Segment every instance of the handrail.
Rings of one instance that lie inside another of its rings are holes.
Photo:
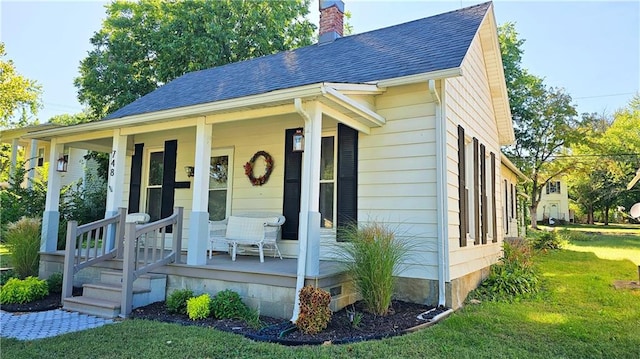
[[[124,247],[121,316],[127,317],[132,312],[133,296],[133,282],[138,277],[170,262],[180,263],[180,256],[182,236],[183,207],[175,207],[173,215],[149,224],[139,225],[130,222],[125,225],[125,243]],[[171,250],[167,252],[166,247],[168,228],[173,229]]]
[[[119,208],[118,214],[114,216],[78,226],[77,221],[69,221],[67,225],[67,233],[63,274],[63,285],[61,297],[64,299],[72,296],[73,286],[73,278],[75,273],[84,268],[117,257],[122,251],[122,240],[124,237],[124,226],[126,215],[126,208]],[[115,240],[115,247],[108,249],[108,244],[112,239]]]

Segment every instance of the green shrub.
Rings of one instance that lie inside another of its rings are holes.
[[[399,240],[393,231],[384,224],[373,222],[365,224],[359,229],[356,225],[342,229],[347,242],[336,254],[343,258],[347,270],[353,279],[356,287],[362,297],[367,310],[377,315],[384,315],[388,312],[394,291],[395,281],[394,275],[399,275],[401,260],[410,248],[407,242]]]
[[[34,218],[22,217],[21,219],[7,226],[6,237],[6,241],[11,254],[11,260],[15,274],[20,278],[25,278],[29,276],[38,276],[40,241],[41,236],[40,223],[40,219]]]
[[[214,317],[219,319],[236,318],[244,318],[244,317],[248,310],[247,306],[243,303],[239,294],[229,289],[218,292],[217,294],[213,299],[211,303],[211,307]]]
[[[594,236],[580,231],[573,231],[565,229],[560,230],[556,233],[561,242],[570,242],[577,241],[581,242],[590,241],[594,240]]]
[[[211,297],[206,293],[196,297],[194,297],[187,300],[187,314],[190,319],[194,320],[203,319],[207,318],[210,314]]]
[[[47,278],[47,283],[49,292],[54,293],[61,293],[62,291],[63,281],[63,277],[62,273],[57,272],[59,273],[54,273]]]
[[[187,314],[187,301],[195,296],[192,291],[188,289],[183,289],[174,291],[167,297],[166,302],[167,311],[170,313],[184,314],[183,315]]]
[[[310,286],[304,286],[299,293],[300,311],[297,321],[295,323],[299,330],[306,334],[317,334],[326,328],[331,318],[332,313],[329,307],[331,299],[330,293],[324,290]]]
[[[22,280],[15,278],[10,279],[5,285],[0,288],[0,304],[26,303],[43,298],[48,295],[47,281],[41,280],[35,277],[27,277],[26,279]]]
[[[48,163],[43,167],[38,167],[35,169],[39,174],[30,182],[31,186],[27,188],[21,186],[26,175],[25,160],[16,165],[15,173],[9,179],[10,188],[0,190],[0,238],[4,243],[6,236],[7,228],[9,224],[17,221],[23,217],[37,217],[41,216],[44,210],[45,205],[47,182],[40,179],[47,179],[46,172],[47,174]]]
[[[470,298],[492,301],[511,301],[521,299],[531,298],[539,292],[540,282],[539,276],[535,269],[532,258],[531,249],[526,243],[521,242],[511,243],[505,242],[503,246],[504,250],[504,254],[499,263],[495,264],[490,267],[490,273],[477,289],[471,293]]]
[[[552,250],[561,248],[561,240],[555,231],[542,231],[536,235],[531,238],[531,244],[535,250]]]

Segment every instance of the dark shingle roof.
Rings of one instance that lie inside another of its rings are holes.
[[[324,82],[347,83],[363,83],[454,68],[460,65],[491,3],[477,5],[398,25],[338,39],[328,44],[314,45],[240,62],[185,74],[109,115],[105,119],[111,119],[248,96],[289,88]]]

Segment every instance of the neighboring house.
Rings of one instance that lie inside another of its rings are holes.
[[[486,3],[395,26],[341,38],[342,29],[325,24],[342,24],[342,1],[321,1],[320,44],[183,75],[97,122],[40,131],[31,137],[50,140],[54,158],[67,147],[89,148],[106,147],[111,155],[107,201],[107,217],[115,214],[120,206],[131,212],[148,212],[153,219],[168,217],[174,206],[184,207],[183,249],[186,253],[186,264],[168,264],[153,271],[168,275],[167,291],[188,287],[193,290],[215,292],[227,288],[238,291],[245,301],[267,315],[297,318],[296,293],[305,282],[331,291],[333,310],[346,306],[358,298],[349,279],[333,265],[342,244],[336,229],[354,222],[382,221],[398,229],[398,235],[411,241],[412,249],[403,262],[405,271],[398,277],[396,298],[458,308],[500,256],[505,233],[505,212],[510,223],[517,214],[511,211],[514,193],[509,184],[504,190],[503,177],[515,184],[517,171],[504,167],[500,147],[515,141],[492,3]],[[285,260],[275,259],[230,262],[223,254],[207,260],[208,222],[246,211],[283,213],[286,218],[279,245]],[[56,250],[59,172],[49,172],[49,195],[44,215],[41,276],[61,269],[62,257]],[[262,182],[264,156],[258,156],[262,150],[273,159],[270,177]],[[245,164],[255,156],[252,176],[259,178],[252,183],[245,174]],[[107,268],[122,266],[116,261]],[[294,144],[304,150],[294,152]]]
[[[59,125],[51,124],[42,124],[13,129],[3,130],[0,133],[0,143],[5,143],[10,144],[11,148],[10,169],[9,173],[14,174],[16,167],[20,164],[17,156],[21,153],[24,164],[25,176],[22,186],[26,187],[30,187],[33,181],[40,178],[45,168],[51,171],[56,171],[58,165],[58,161],[62,159],[67,162],[64,168],[59,168],[65,172],[60,172],[60,182],[63,187],[79,181],[86,183],[86,169],[87,162],[84,157],[87,153],[86,149],[66,147],[63,151],[56,155],[52,165],[50,165],[51,161],[51,147],[49,141],[30,138],[30,133],[48,129],[59,128]]]
[[[573,222],[573,215],[569,209],[568,187],[564,177],[550,179],[543,188],[537,210],[537,221],[553,224],[558,221],[565,222]]]

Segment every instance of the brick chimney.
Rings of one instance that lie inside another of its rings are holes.
[[[343,36],[344,3],[342,0],[320,0],[319,3],[320,16],[319,31],[319,44],[329,43],[338,38]]]

